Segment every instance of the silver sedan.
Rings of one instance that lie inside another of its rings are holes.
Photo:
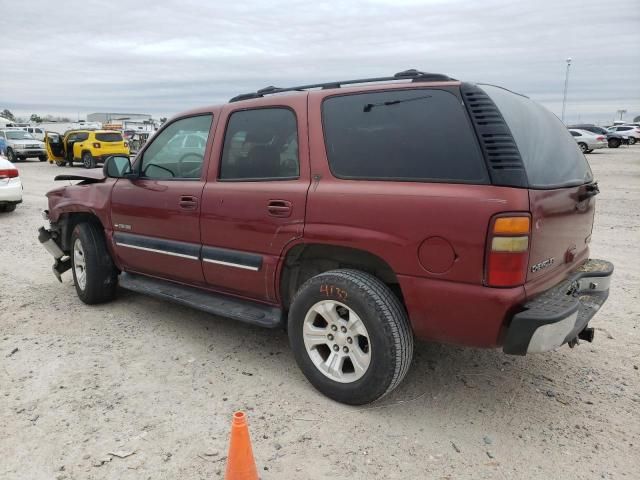
[[[569,129],[569,131],[583,153],[590,153],[595,149],[606,148],[608,145],[606,135],[596,134],[589,131],[578,129]]]

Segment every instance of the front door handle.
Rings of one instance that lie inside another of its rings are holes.
[[[179,204],[180,208],[187,210],[193,210],[197,208],[198,201],[196,197],[187,195],[184,195],[180,196]]]
[[[290,201],[282,200],[269,200],[267,208],[269,215],[277,217],[290,217],[292,210],[292,204]]]

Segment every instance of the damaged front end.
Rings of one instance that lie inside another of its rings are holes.
[[[54,263],[52,267],[53,272],[58,281],[62,282],[61,275],[63,273],[71,268],[71,259],[69,255],[66,255],[62,248],[60,231],[54,228],[46,229],[44,226],[39,228],[38,239],[42,245],[54,258]]]

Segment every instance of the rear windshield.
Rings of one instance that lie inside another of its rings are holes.
[[[593,177],[589,166],[584,156],[578,148],[576,142],[561,121],[551,112],[535,102],[525,97],[495,86],[481,85],[482,89],[489,95],[501,112],[514,138],[525,166],[529,187],[543,189],[567,187],[579,185],[592,181]]]
[[[121,134],[116,132],[109,132],[107,133],[96,133],[95,136],[96,140],[104,142],[122,142],[123,138]]]
[[[328,97],[323,103],[322,109],[326,148],[330,167],[333,174],[338,178],[465,183],[488,183],[488,176],[479,146],[460,100],[450,92],[434,89],[411,89]]]

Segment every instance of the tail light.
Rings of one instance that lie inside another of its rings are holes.
[[[636,132],[640,133],[640,128],[638,127],[636,127],[635,130]]]
[[[605,137],[603,136],[598,136],[597,139],[599,141],[604,141],[605,139]]]
[[[487,244],[487,256],[485,276],[485,283],[492,287],[511,287],[521,285],[525,282],[529,258],[530,234],[530,216],[526,214],[509,216],[503,215],[494,218],[491,224]]]
[[[17,169],[13,168],[14,169],[0,169],[0,179],[14,178],[19,176],[19,173]]]
[[[100,148],[101,146],[102,145],[98,142],[94,142],[93,144],[93,148]]]

